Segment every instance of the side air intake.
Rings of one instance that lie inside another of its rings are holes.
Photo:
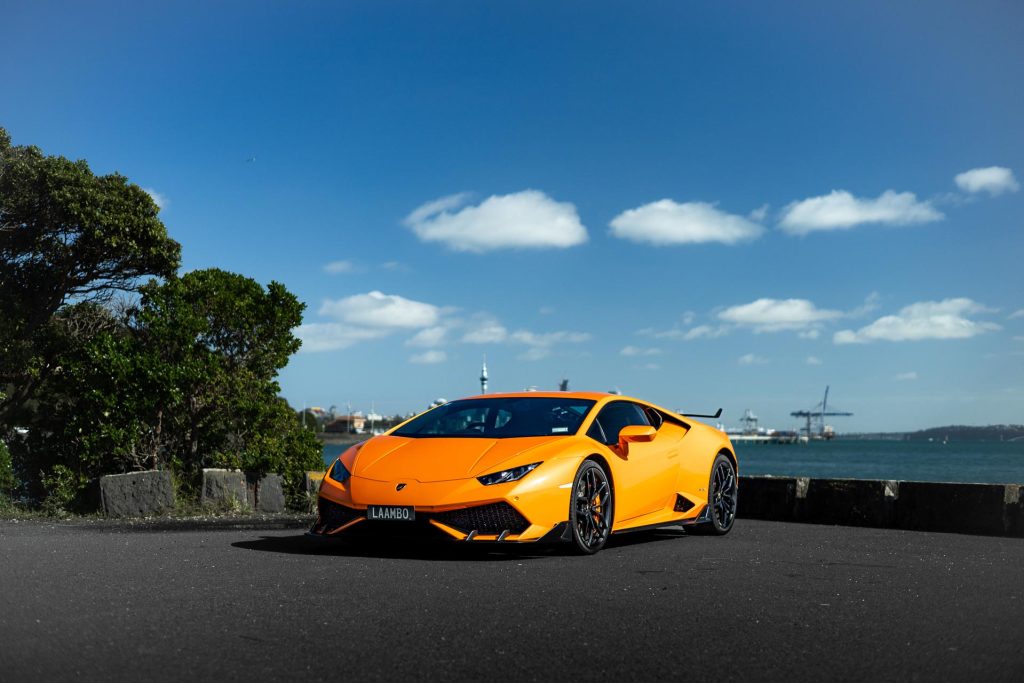
[[[686,512],[693,508],[695,504],[685,497],[677,493],[676,497],[676,501],[673,509],[678,512]]]

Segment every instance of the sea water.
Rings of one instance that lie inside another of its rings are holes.
[[[813,441],[807,444],[773,445],[736,444],[741,475],[800,476],[822,478],[843,478],[946,482],[991,483],[1024,483],[1024,442],[948,442],[865,440]]]
[[[773,445],[736,444],[741,475],[801,476],[823,478],[887,479],[915,481],[1024,484],[1024,442],[940,442],[837,439],[800,444]],[[323,451],[325,465],[329,465],[350,444],[325,444]]]

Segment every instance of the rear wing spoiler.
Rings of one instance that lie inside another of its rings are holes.
[[[679,413],[682,417],[705,418],[716,419],[720,417],[722,413],[722,408],[720,408],[713,414],[701,414],[683,413]]]

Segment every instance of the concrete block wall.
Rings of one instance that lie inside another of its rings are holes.
[[[803,489],[804,497],[797,499],[797,518],[812,520],[818,523],[881,527],[891,526],[894,518],[896,495],[899,483],[891,481],[857,480],[849,479],[807,479]]]
[[[147,471],[100,477],[98,485],[100,507],[108,517],[140,517],[160,514],[175,507],[175,495],[171,474],[167,471]],[[243,509],[267,513],[285,512],[286,504],[281,475],[269,474],[259,477],[235,470],[217,469],[203,469],[201,503],[215,505],[229,504],[232,500]]]
[[[247,482],[245,474],[238,470],[233,470],[210,468],[202,470],[202,489],[200,501],[202,505],[219,505],[238,506],[251,509]]]
[[[170,473],[165,471],[147,471],[100,477],[99,486],[101,506],[105,514],[110,517],[140,517],[160,514],[174,507],[175,501],[173,484]]]
[[[864,526],[991,535],[1024,536],[1024,508],[1019,485],[967,484],[870,480],[740,476],[738,517],[746,518],[857,526]]]
[[[992,535],[1000,535],[1006,532],[1009,526],[1017,526],[1015,517],[1019,507],[1019,487],[1014,486],[952,483],[932,484],[917,482],[901,482],[900,491],[898,526],[905,529],[935,529]],[[1009,488],[1017,489],[1017,496],[1010,495]]]
[[[247,491],[247,499],[250,506],[258,512],[271,513],[283,512],[285,508],[285,501],[282,478],[276,474],[268,474],[258,478],[254,475],[246,475]]]
[[[843,479],[816,479],[801,477],[760,477],[740,476],[738,517],[755,519],[1024,537],[1024,498],[1019,485],[969,484]],[[100,477],[99,488],[103,511],[110,517],[134,517],[160,514],[174,507],[174,491],[170,473],[165,471],[150,471]],[[233,470],[208,469],[203,471],[202,503],[218,504],[234,499],[244,508],[270,513],[284,511],[285,505],[281,476],[270,474],[258,479]],[[307,472],[306,489],[314,501],[325,472]]]

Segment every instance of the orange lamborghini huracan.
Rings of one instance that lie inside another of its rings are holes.
[[[576,392],[486,394],[446,403],[345,451],[331,466],[319,490],[318,516],[309,534],[327,538],[356,532],[439,532],[457,540],[501,542],[569,541],[583,554],[599,552],[611,534],[665,526],[685,526],[692,531],[722,535],[734,524],[738,490],[736,457],[728,437],[720,431],[646,402],[612,394]]]

